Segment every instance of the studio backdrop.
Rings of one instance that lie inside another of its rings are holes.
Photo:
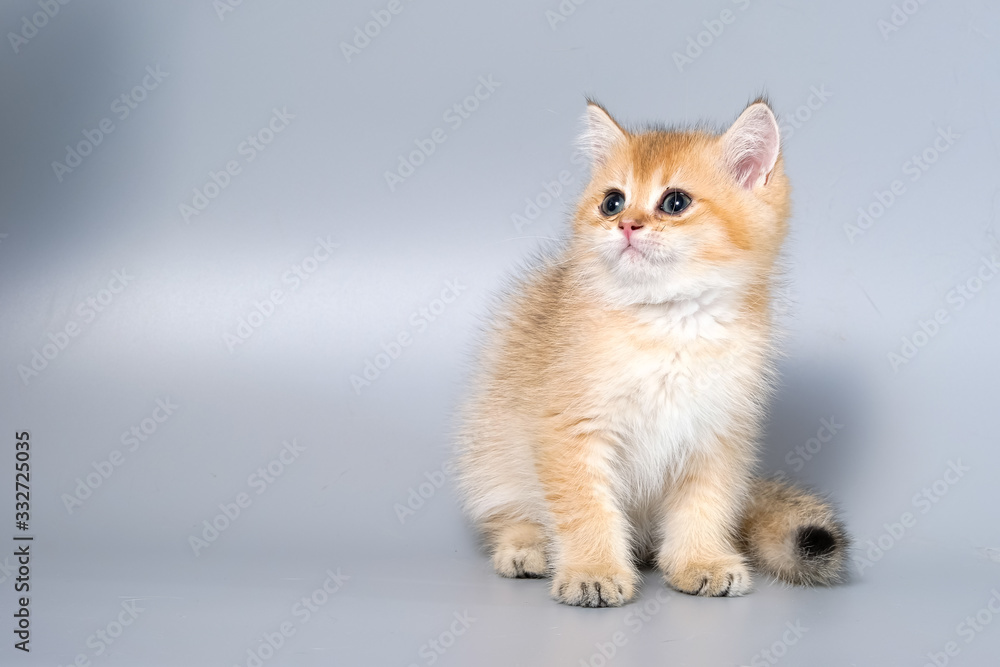
[[[0,539],[0,665],[498,665],[993,665],[1000,650],[1000,539],[997,435],[1000,302],[1000,7],[986,0],[849,2],[524,0],[492,4],[439,0],[145,2],[10,0],[0,8]],[[760,94],[767,94],[778,117],[794,206],[775,306],[782,332],[779,388],[770,408],[760,470],[820,490],[839,507],[854,541],[847,583],[831,588],[788,588],[758,576],[748,597],[710,600],[677,593],[650,569],[637,599],[618,609],[580,609],[553,602],[546,581],[498,578],[458,508],[451,457],[453,426],[493,295],[518,271],[562,240],[589,167],[574,147],[588,95],[630,127],[651,123],[722,130]]]

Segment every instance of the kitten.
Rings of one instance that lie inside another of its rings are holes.
[[[699,131],[625,131],[599,104],[588,103],[581,143],[591,162],[591,178],[576,207],[570,240],[561,254],[530,273],[499,308],[462,416],[457,459],[458,483],[467,513],[484,535],[497,573],[507,577],[552,577],[551,595],[562,603],[592,607],[623,605],[636,594],[638,563],[653,559],[669,585],[680,591],[703,596],[738,596],[751,589],[750,565],[785,582],[826,585],[840,580],[849,538],[826,502],[785,484],[753,478],[761,425],[775,379],[769,295],[790,208],[789,186],[781,163],[778,125],[766,101],[757,100],[721,136]]]

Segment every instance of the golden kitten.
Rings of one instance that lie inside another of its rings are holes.
[[[638,563],[654,559],[669,585],[686,593],[709,596],[740,596],[752,588],[748,564],[783,581],[805,584],[832,584],[842,574],[848,538],[828,503],[789,486],[753,478],[761,425],[774,381],[770,290],[789,212],[789,185],[782,167],[778,127],[768,103],[758,99],[720,136],[702,131],[626,131],[599,105],[589,102],[581,143],[591,162],[591,178],[576,207],[570,240],[561,254],[530,273],[498,309],[462,418],[457,460],[458,482],[467,513],[484,534],[497,573],[509,577],[552,577],[551,595],[562,603],[592,607],[621,605],[635,596]]]

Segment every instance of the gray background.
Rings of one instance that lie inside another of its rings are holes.
[[[219,2],[69,2],[48,18],[38,2],[15,0],[0,8],[0,315],[0,456],[2,665],[252,665],[263,638],[284,626],[290,635],[263,665],[853,665],[994,664],[999,650],[1000,568],[996,435],[1000,280],[975,282],[984,260],[998,255],[1000,8],[987,0],[944,2],[568,2],[539,2],[402,1],[388,24],[348,61],[342,50],[389,2],[244,2],[222,13]],[[830,493],[858,541],[849,584],[830,589],[789,589],[757,578],[755,592],[742,599],[699,599],[672,592],[650,571],[638,601],[617,611],[568,608],[548,600],[545,582],[496,578],[459,513],[446,472],[451,422],[489,297],[512,270],[561,232],[584,175],[571,149],[586,94],[596,95],[622,122],[729,123],[763,89],[779,114],[795,202],[780,307],[788,338],[762,466]],[[31,654],[13,650],[14,432],[32,434]],[[447,139],[392,191],[384,176],[438,127]],[[189,222],[179,209],[232,159],[241,171]],[[198,554],[189,541],[242,493],[252,502]],[[277,288],[284,298],[243,343],[229,347],[225,339]],[[104,119],[115,127],[70,173],[52,169]],[[239,145],[268,126],[275,108],[295,116],[251,162]],[[457,128],[444,113],[474,93],[480,76],[499,84]],[[70,494],[118,450],[119,464],[79,505],[66,506]],[[858,236],[844,229],[897,181],[895,200]],[[142,84],[148,67],[164,73],[124,119],[112,101]],[[268,484],[251,477],[293,441],[302,451]],[[53,339],[65,343],[36,375],[21,375]],[[109,646],[96,632],[116,633],[123,603],[137,616]],[[893,366],[888,354],[902,354],[905,338],[923,343],[906,363]],[[530,225],[515,226],[529,199],[545,205]],[[326,261],[311,261],[318,238],[339,245]],[[314,270],[297,288],[282,276],[302,263]],[[385,366],[370,385],[354,387],[369,361]],[[402,333],[412,341],[392,358],[376,356]],[[550,202],[542,196],[563,170],[570,183]],[[151,434],[132,451],[122,434],[144,426]],[[161,424],[151,421],[159,399],[178,406]],[[813,442],[825,418],[839,424],[833,439]],[[437,302],[448,280],[463,288],[451,303]],[[130,278],[123,290],[101,293],[122,269]],[[911,158],[925,152],[934,163],[915,173]],[[335,594],[322,591],[331,571],[341,580]],[[90,322],[86,299],[106,300]],[[321,599],[307,618],[297,602]],[[697,55],[678,67],[674,53]]]

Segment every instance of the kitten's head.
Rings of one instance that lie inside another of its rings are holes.
[[[785,233],[789,204],[789,187],[782,168],[778,125],[765,101],[756,101],[747,108],[726,132],[717,135],[701,131],[625,131],[602,107],[592,102],[588,104],[581,144],[591,161],[591,179],[582,195],[575,215],[573,248],[600,289],[618,305],[663,303],[742,292],[769,276]]]

